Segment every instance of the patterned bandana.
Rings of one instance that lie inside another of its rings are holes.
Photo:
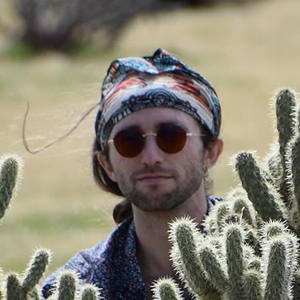
[[[219,135],[221,120],[221,110],[218,97],[214,89],[208,81],[198,73],[189,68],[188,66],[164,50],[158,49],[152,56],[148,56],[141,58],[130,58],[118,59],[112,62],[102,85],[102,96],[100,102],[100,107],[96,118],[95,129],[97,137],[100,138],[102,149],[104,149],[105,144],[114,125],[122,119],[132,113],[142,109],[153,107],[167,107],[180,110],[190,115],[202,124],[215,138]]]

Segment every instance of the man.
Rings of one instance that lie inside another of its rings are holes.
[[[93,169],[96,182],[105,190],[124,197],[123,201],[114,208],[114,219],[119,225],[106,240],[100,242],[96,247],[80,252],[62,268],[76,269],[82,283],[93,283],[101,289],[101,296],[107,299],[127,299],[134,300],[151,299],[151,286],[153,281],[163,276],[176,276],[169,258],[168,225],[175,218],[188,215],[200,224],[203,218],[209,211],[212,204],[217,200],[207,196],[205,179],[207,172],[216,162],[222,151],[223,143],[219,136],[221,120],[221,113],[219,101],[215,91],[209,82],[186,65],[159,48],[152,57],[119,59],[112,63],[102,85],[102,96],[95,124],[95,139],[93,153]],[[51,293],[56,272],[44,283],[43,294],[46,299]]]

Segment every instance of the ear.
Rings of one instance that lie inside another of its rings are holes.
[[[211,168],[217,161],[219,157],[222,152],[223,148],[223,140],[220,138],[218,138],[215,142],[206,149],[205,158],[205,166],[207,170]]]
[[[96,155],[99,163],[105,171],[110,179],[115,182],[116,182],[116,179],[113,168],[111,164],[108,160],[104,154],[100,153]]]

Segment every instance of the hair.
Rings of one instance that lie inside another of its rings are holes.
[[[109,154],[108,147],[102,150],[99,138],[95,137],[93,145],[92,154],[92,166],[94,179],[96,183],[103,191],[108,192],[116,196],[124,197],[124,196],[117,183],[111,180],[104,169],[100,164],[98,160],[98,156],[101,152],[104,155],[106,160],[109,161]],[[131,203],[125,198],[115,206],[113,211],[113,215],[114,221],[118,224],[127,218],[133,216]],[[214,143],[218,137],[214,137],[206,128],[200,125],[201,130],[204,134],[201,138],[205,149],[209,149]],[[205,178],[205,185],[206,191],[210,190],[212,183],[209,179],[206,171]]]

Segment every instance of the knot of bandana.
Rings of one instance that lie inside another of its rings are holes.
[[[103,81],[102,90],[102,95],[99,110],[96,117],[95,128],[96,134],[100,141],[103,149],[113,127],[116,123],[130,114],[139,110],[152,107],[166,107],[178,109],[190,115],[198,121],[215,137],[219,135],[221,120],[221,110],[218,97],[214,89],[208,80],[179,60],[164,50],[158,49],[152,56],[118,59],[112,62]]]

